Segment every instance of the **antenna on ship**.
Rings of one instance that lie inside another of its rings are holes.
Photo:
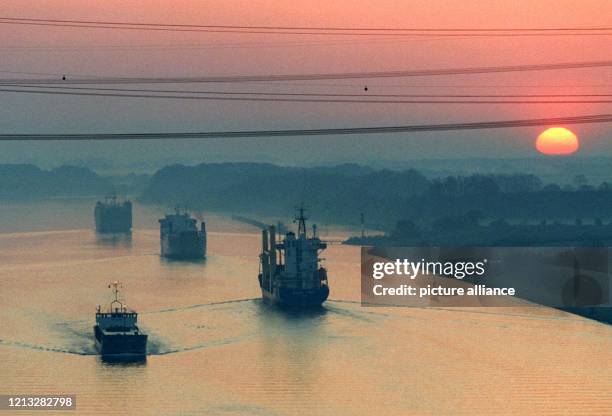
[[[302,235],[306,235],[306,225],[305,223],[307,218],[305,214],[306,209],[303,204],[299,207],[295,209],[298,210],[299,214],[300,215],[296,216],[293,222],[298,222],[298,237]]]
[[[117,281],[115,281],[108,285],[109,288],[112,288],[114,295],[114,299],[111,303],[111,312],[113,309],[113,305],[115,304],[119,304],[122,311],[123,309],[123,304],[119,299],[119,295],[118,297],[119,292],[119,288],[123,287],[121,282]]]

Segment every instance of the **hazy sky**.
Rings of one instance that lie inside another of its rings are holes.
[[[0,25],[0,78],[20,78],[32,73],[83,76],[177,76],[375,71],[410,69],[487,66],[601,60],[610,59],[612,36],[418,39],[395,38],[185,33]],[[0,129],[7,133],[54,133],[196,131],[339,127],[435,123],[567,116],[610,112],[610,104],[430,105],[212,102],[94,97],[46,96],[0,92]],[[2,0],[0,16],[38,18],[200,24],[373,27],[456,27],[464,28],[501,27],[559,27],[612,26],[612,1],[593,1],[441,1],[368,1],[346,0],[322,1],[157,1]],[[301,164],[333,160],[406,159],[440,157],[533,157],[533,140],[543,128],[520,129],[388,136],[303,138],[166,143],[0,143],[0,161],[60,161],[81,158],[113,158],[197,160],[266,160]],[[611,92],[610,68],[519,73],[377,80],[321,81],[315,83],[218,85],[194,86],[201,89],[300,92],[362,93],[366,83],[370,93],[598,94]],[[581,155],[612,155],[611,125],[583,125],[572,127],[582,141]],[[504,88],[457,88],[463,85],[500,85]],[[449,87],[433,89],[421,86],[442,85]]]

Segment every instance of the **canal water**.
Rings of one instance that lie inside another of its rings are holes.
[[[360,305],[360,255],[358,247],[331,245],[323,254],[330,279],[331,296],[321,310],[300,313],[281,311],[261,303],[257,279],[260,236],[256,228],[230,220],[230,216],[204,214],[208,228],[208,257],[205,262],[172,262],[160,258],[157,220],[164,212],[158,208],[135,205],[135,229],[130,237],[98,237],[92,230],[92,200],[55,201],[7,204],[0,207],[0,394],[74,394],[77,398],[77,414],[250,415],[315,415],[564,414],[612,414],[612,327],[548,308],[463,308],[433,309],[364,307]],[[139,312],[140,327],[149,334],[149,354],[145,364],[105,364],[95,353],[92,328],[97,305],[110,302],[109,281],[123,281],[125,303]],[[320,226],[324,238],[339,239],[348,235],[338,227]]]

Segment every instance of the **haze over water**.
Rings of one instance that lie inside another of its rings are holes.
[[[138,409],[139,414],[330,414],[445,414],[449,413],[490,414],[516,412],[524,414],[604,414],[612,408],[611,377],[612,329],[608,326],[547,308],[448,310],[396,308],[366,308],[359,305],[359,247],[331,245],[324,255],[330,276],[331,298],[319,312],[286,313],[262,304],[256,278],[260,238],[258,230],[217,216],[206,215],[209,231],[209,256],[205,263],[167,262],[159,257],[158,232],[154,227],[161,210],[135,205],[136,228],[131,239],[116,240],[97,237],[91,229],[91,201],[65,201],[5,206],[0,217],[0,305],[0,383],[3,394],[77,394],[77,414],[126,414],[127,409]],[[104,364],[95,353],[92,330],[96,305],[110,301],[107,282],[122,280],[128,305],[138,310],[141,327],[150,335],[148,362],[136,365]],[[37,213],[35,222],[24,221],[23,210]],[[81,213],[66,218],[66,212]]]

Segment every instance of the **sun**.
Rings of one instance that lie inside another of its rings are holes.
[[[536,149],[540,152],[547,155],[569,155],[575,153],[579,148],[579,141],[576,135],[568,129],[561,127],[553,127],[547,129],[538,136],[535,145]]]

